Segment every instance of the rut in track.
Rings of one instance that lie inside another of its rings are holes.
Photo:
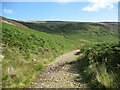
[[[79,64],[77,60],[78,56],[81,56],[79,55],[75,55],[75,53],[80,52],[80,50],[77,50],[70,52],[61,56],[57,58],[56,59],[54,62],[50,63],[43,73],[41,74],[39,78],[35,83],[33,86],[33,87],[38,88],[87,88],[87,84],[83,81],[81,74],[80,76]]]

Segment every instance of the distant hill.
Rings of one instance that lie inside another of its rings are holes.
[[[114,25],[118,25],[118,22],[101,22],[101,23]]]
[[[90,29],[88,27],[92,25],[93,26],[97,26],[101,27],[99,26],[109,28],[109,26],[113,26],[117,24],[117,22],[102,22],[98,23],[90,22],[77,22],[63,21],[34,21],[32,22],[33,21],[29,22],[31,21],[27,22],[23,21],[25,22],[19,21],[17,21],[24,25],[34,29],[39,30],[45,28],[46,28],[48,29],[43,31],[47,32],[47,30],[57,29],[58,30],[59,29],[62,33],[62,30],[63,28],[69,30],[67,29],[72,30],[77,30],[86,29]]]
[[[16,20],[8,19],[4,17],[2,17],[2,22],[3,22],[17,26],[25,28],[28,28],[42,32],[48,33],[51,34],[58,35],[67,39],[79,41],[82,41],[80,40],[87,42],[92,41],[99,42],[108,41],[112,41],[117,40],[118,36],[118,32],[117,27],[118,27],[117,22],[96,22],[98,23],[92,22],[78,22],[62,21],[31,21],[27,20],[29,21],[24,20],[22,21],[23,20],[20,21]]]
[[[107,38],[105,37],[109,37],[108,40],[113,37],[115,37],[113,36],[117,37],[117,23],[113,22],[104,22],[96,23],[92,22],[94,23],[90,22],[76,22],[60,21],[46,21],[43,23],[40,22],[42,21],[27,22],[17,21],[20,23],[32,29],[48,33],[53,34],[59,35],[64,37],[70,39],[70,38],[74,40],[78,40],[82,38],[82,39],[93,40],[95,37],[96,39],[96,41],[102,40],[101,37],[103,38],[103,40]],[[101,39],[98,39],[96,38],[100,38]]]

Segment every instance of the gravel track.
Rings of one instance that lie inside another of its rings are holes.
[[[70,52],[63,55],[57,58],[56,59],[54,62],[50,63],[43,73],[40,76],[38,80],[34,83],[33,87],[36,88],[87,88],[87,84],[83,81],[81,75],[80,76],[79,64],[77,60],[78,56],[82,55],[83,54],[77,55],[75,55],[75,53],[80,51],[81,50],[77,50]]]

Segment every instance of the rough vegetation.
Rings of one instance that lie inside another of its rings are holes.
[[[87,77],[88,85],[89,83],[90,87],[103,88],[120,88],[120,82],[119,78],[120,74],[120,56],[119,58],[120,54],[120,44],[98,44],[92,47],[87,48],[83,48],[82,51],[83,52],[85,56],[81,59],[79,63],[80,63],[81,67],[82,67],[81,70],[82,71],[84,76],[85,76],[86,79]]]
[[[17,26],[10,25],[5,23],[3,23],[2,34],[3,35],[2,42],[3,52],[2,52],[4,57],[3,62],[3,87],[24,87],[31,83],[32,80],[35,79],[36,75],[38,75],[44,67],[45,66],[50,62],[54,60],[54,58],[65,52],[69,50],[72,50],[73,46],[72,42],[71,42],[68,40],[61,37],[44,33],[29,29],[22,28]]]
[[[42,23],[38,21],[39,22],[25,22],[13,20],[8,19],[9,23],[3,22],[2,27],[2,39],[2,54],[0,57],[2,57],[2,61],[3,70],[3,74],[2,78],[3,82],[3,87],[27,87],[35,80],[45,67],[57,57],[69,51],[78,49],[83,48],[83,52],[85,56],[84,59],[80,60],[80,64],[79,65],[83,68],[80,68],[80,71],[83,71],[83,76],[85,76],[86,81],[89,80],[87,84],[93,87],[119,87],[119,83],[117,84],[119,77],[118,79],[119,72],[118,74],[119,68],[119,59],[115,58],[118,57],[120,53],[119,52],[119,45],[117,46],[112,45],[112,43],[117,43],[118,41],[116,24],[106,23],[88,23],[72,22],[68,22],[56,21],[50,22],[50,21]],[[26,27],[27,28],[21,27],[21,26],[21,25]],[[13,22],[14,22],[13,24],[9,24]],[[16,22],[18,24],[14,24]],[[92,78],[95,77],[97,78]]]

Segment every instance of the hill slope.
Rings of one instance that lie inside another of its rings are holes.
[[[73,49],[76,42],[73,43],[73,41],[68,40],[62,37],[41,32],[30,29],[20,27],[9,24],[3,23],[2,33],[3,37],[2,39],[3,55],[4,56],[3,63],[3,87],[24,87],[31,83],[32,80],[36,78],[36,75],[38,75],[44,67],[56,57],[65,52]]]
[[[108,24],[104,25],[99,23],[89,23],[69,22],[47,22],[41,23],[37,22],[24,22],[12,20],[8,20],[6,19],[1,22],[3,22],[2,33],[3,38],[2,36],[3,61],[2,59],[3,67],[3,78],[2,76],[3,83],[3,87],[26,87],[32,83],[32,81],[36,79],[39,74],[44,68],[45,67],[58,56],[64,53],[65,52],[75,49],[79,49],[82,45],[87,45],[87,46],[96,44],[101,43],[114,43],[118,41],[117,34],[116,25]]]
[[[79,42],[79,41],[86,42],[92,41],[97,42],[101,42],[105,41],[105,42],[109,40],[109,41],[113,41],[117,39],[117,24],[105,23],[93,23],[87,22],[89,23],[85,22],[86,23],[82,22],[71,22],[55,21],[47,21],[43,23],[37,22],[19,22],[22,23],[24,25],[25,25],[30,28],[40,31],[58,35],[65,37],[65,38],[75,40]]]
[[[12,25],[19,26],[24,28],[28,28],[28,27],[20,23],[15,20],[4,18],[6,17],[0,17],[1,18],[2,18],[1,21],[5,23],[11,24]]]

